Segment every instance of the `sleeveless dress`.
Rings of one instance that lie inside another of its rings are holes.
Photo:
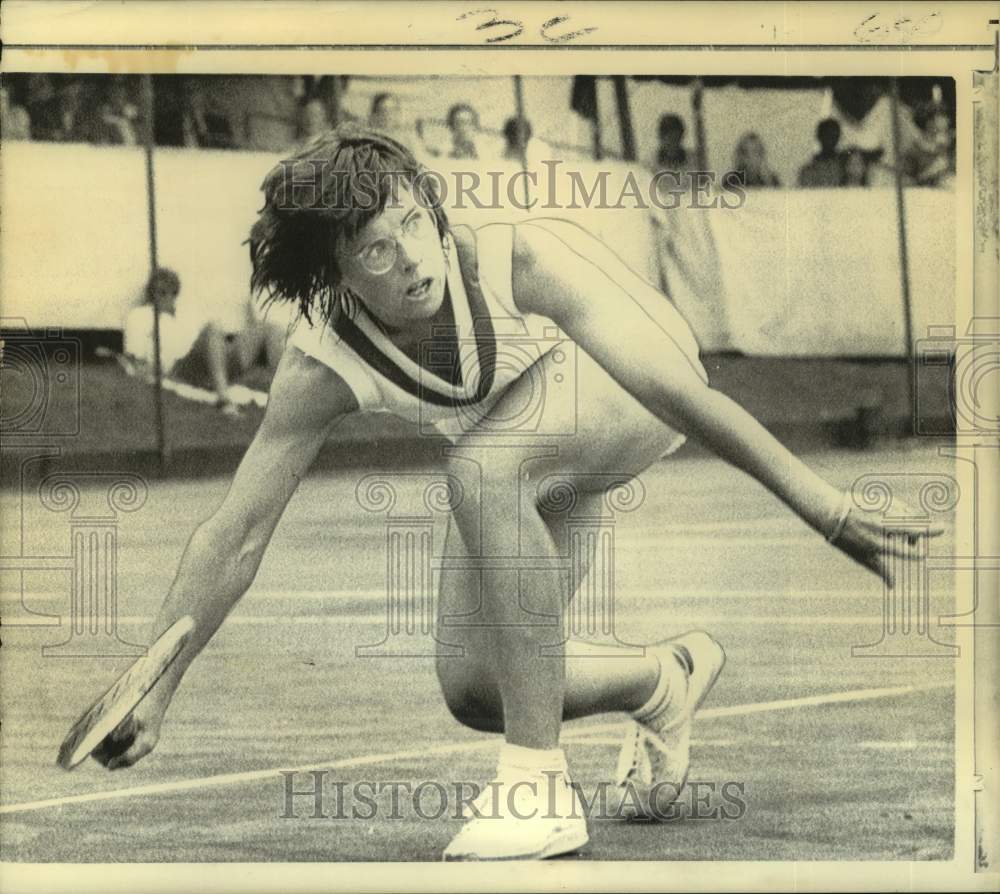
[[[569,389],[572,376],[560,374],[560,359],[571,356],[575,346],[550,318],[521,312],[514,302],[512,284],[513,225],[496,223],[473,230],[465,226],[453,226],[449,238],[449,266],[446,278],[446,299],[451,301],[455,324],[421,347],[419,364],[395,345],[361,305],[351,319],[343,313],[330,324],[299,319],[288,342],[337,372],[351,390],[361,410],[390,413],[418,424],[422,433],[439,433],[454,442],[469,431],[504,431],[505,421],[490,418],[490,410],[511,383],[536,365],[543,356],[550,355],[545,386],[547,399],[560,400],[560,389]],[[701,370],[696,342],[685,322],[679,336],[686,355]],[[665,445],[665,455],[677,449],[686,438],[672,430]],[[530,424],[509,430],[531,432]],[[522,419],[506,421],[512,426],[525,425]],[[575,393],[566,392],[566,399],[575,399]]]

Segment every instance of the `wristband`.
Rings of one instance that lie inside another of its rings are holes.
[[[850,492],[845,490],[843,493],[841,503],[836,521],[832,529],[826,536],[827,542],[832,544],[839,538],[842,533],[851,509],[851,496]]]

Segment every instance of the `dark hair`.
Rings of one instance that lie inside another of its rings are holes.
[[[462,112],[469,112],[475,117],[475,126],[479,127],[479,115],[477,111],[471,104],[465,103],[457,103],[450,108],[446,117],[446,123],[449,128],[453,128],[455,118]]]
[[[438,175],[431,174],[404,145],[379,132],[347,122],[315,140],[270,170],[261,187],[266,199],[248,238],[252,265],[251,291],[264,296],[264,302],[294,302],[310,324],[315,309],[326,323],[335,319],[352,296],[340,286],[342,274],[336,259],[336,248],[345,241],[353,238],[394,199],[401,184],[414,189],[416,202],[433,212],[442,240],[449,227],[437,190]]]
[[[841,135],[841,127],[838,121],[832,118],[826,118],[819,122],[816,131],[816,136],[821,145],[825,146],[828,144],[835,146],[839,140]]]
[[[661,138],[671,132],[675,132],[683,136],[685,129],[684,121],[678,116],[674,114],[663,114],[659,120],[658,133]]]
[[[519,117],[511,117],[506,120],[503,127],[503,135],[509,147],[514,145],[522,138],[525,144],[531,139],[533,133],[531,123],[527,118]]]
[[[171,269],[162,267],[154,270],[148,280],[144,292],[145,300],[148,304],[153,300],[152,296],[152,292],[155,285],[160,282],[167,282],[175,293],[179,293],[180,289],[180,279],[176,272]]]

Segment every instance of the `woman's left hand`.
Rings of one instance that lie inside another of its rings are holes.
[[[831,539],[831,543],[844,553],[880,577],[891,589],[894,585],[894,571],[898,559],[909,560],[918,558],[922,549],[926,548],[921,541],[940,536],[944,533],[944,525],[934,525],[922,530],[894,528],[852,506],[849,510],[839,533]]]

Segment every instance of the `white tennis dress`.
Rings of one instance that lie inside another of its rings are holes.
[[[419,364],[391,342],[362,306],[351,318],[342,314],[331,324],[298,320],[289,343],[336,371],[351,389],[362,411],[388,412],[419,424],[422,432],[439,432],[453,441],[471,431],[562,434],[539,429],[540,412],[533,415],[531,400],[509,419],[496,419],[489,412],[510,384],[527,372],[538,377],[540,386],[530,391],[545,400],[575,400],[573,369],[576,347],[551,319],[521,312],[514,303],[512,287],[513,224],[490,224],[474,230],[464,226],[452,227],[446,288],[453,310],[455,327],[443,327],[421,348]],[[693,334],[678,313],[677,342],[705,379]],[[685,439],[679,434],[670,439],[666,452],[673,452]],[[544,367],[537,361],[551,354]]]

